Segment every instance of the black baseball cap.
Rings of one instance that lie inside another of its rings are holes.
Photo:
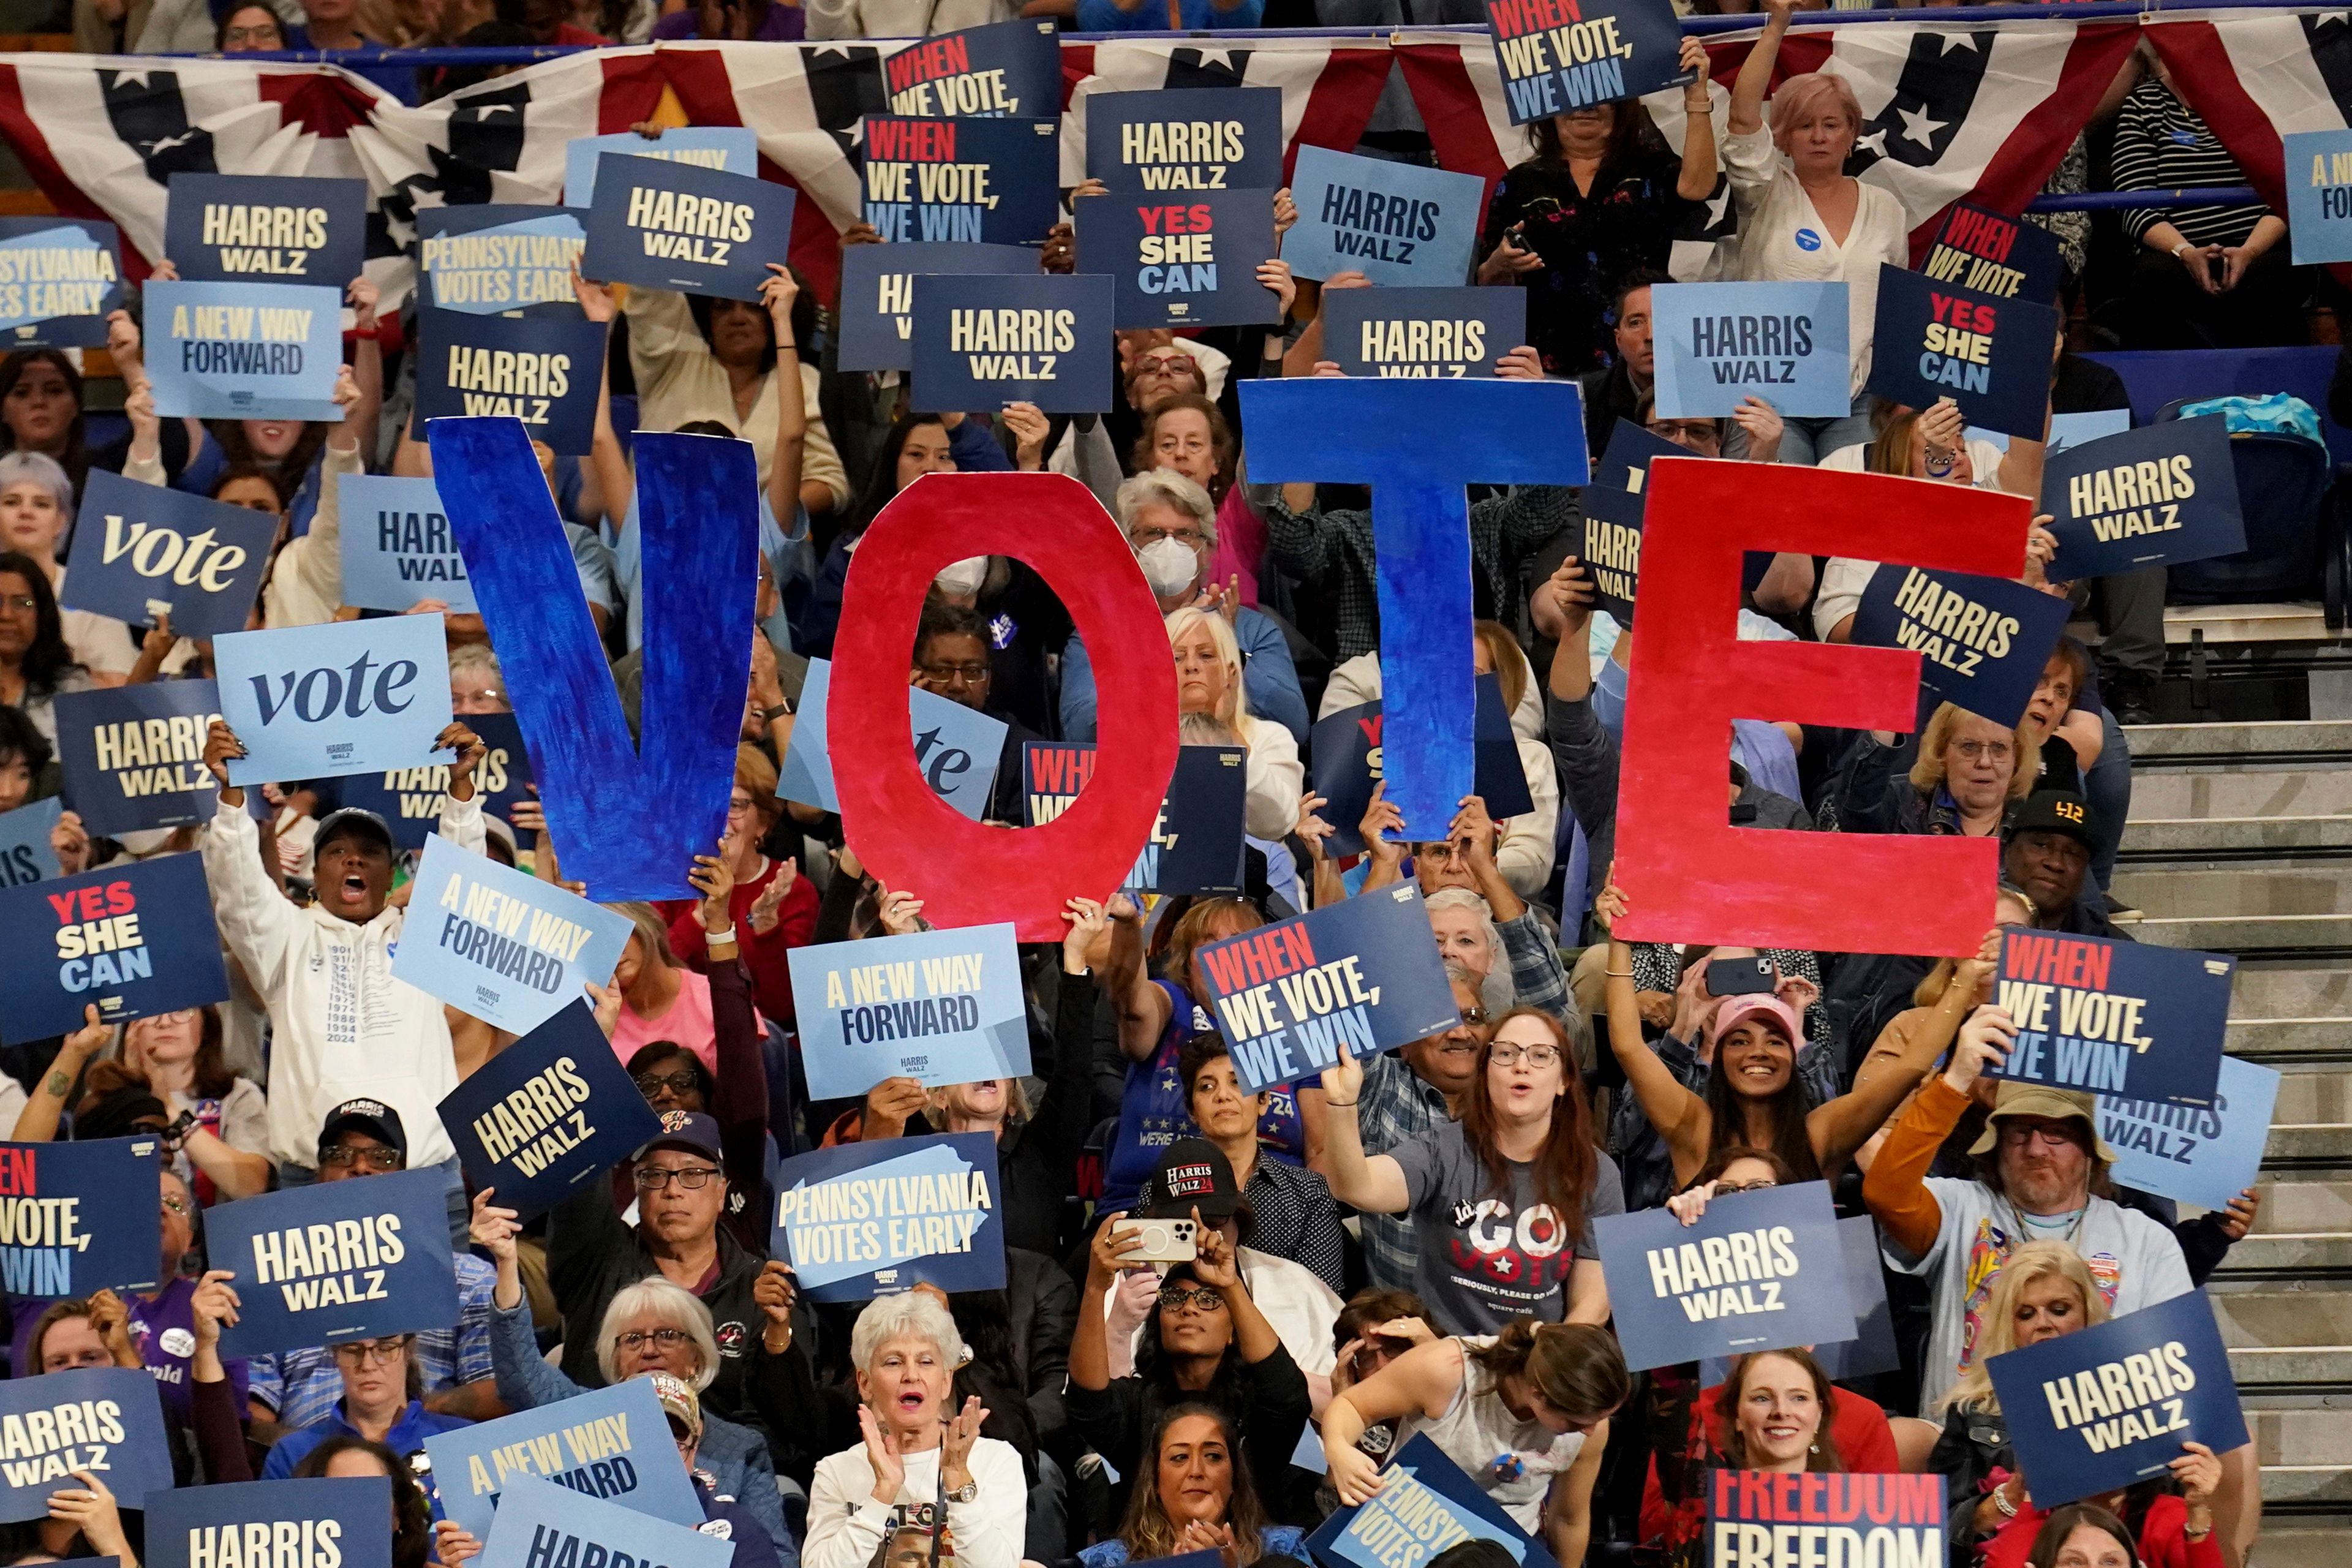
[[[313,855],[322,852],[334,839],[345,837],[363,838],[378,844],[395,858],[398,852],[392,832],[384,818],[376,813],[363,808],[347,806],[333,811],[320,822],[313,840]]]
[[[2081,794],[2065,790],[2041,790],[2030,795],[2019,808],[2009,831],[2011,838],[2027,832],[2051,832],[2071,837],[2087,847],[2092,847],[2092,816],[2087,801]]]
[[[1189,1217],[1197,1206],[1203,1222],[1216,1225],[1246,1205],[1227,1157],[1213,1142],[1196,1137],[1179,1140],[1169,1146],[1155,1173],[1139,1186],[1136,1215],[1152,1219]]]
[[[347,1100],[334,1107],[324,1120],[318,1142],[321,1152],[335,1146],[342,1131],[355,1129],[398,1151],[404,1165],[409,1150],[404,1125],[397,1110],[378,1100],[362,1098]]]

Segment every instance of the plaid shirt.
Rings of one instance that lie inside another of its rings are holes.
[[[453,1260],[460,1303],[460,1317],[456,1328],[418,1331],[413,1350],[427,1397],[448,1387],[488,1380],[494,1376],[490,1341],[495,1271],[491,1263],[461,1252]],[[315,1426],[331,1415],[344,1391],[331,1348],[310,1347],[295,1351],[257,1355],[250,1363],[250,1395],[274,1410],[279,1426],[289,1429]]]
[[[1383,1053],[1366,1061],[1359,1104],[1359,1126],[1362,1146],[1367,1155],[1387,1152],[1454,1119],[1445,1094],[1417,1075],[1398,1053]],[[1416,1225],[1411,1215],[1389,1215],[1360,1214],[1360,1233],[1370,1280],[1378,1287],[1410,1290],[1415,1288],[1417,1263]]]

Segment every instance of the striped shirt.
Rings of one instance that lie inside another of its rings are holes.
[[[2242,170],[2226,153],[2200,116],[2154,76],[2144,79],[2125,100],[2119,115],[2112,154],[2113,184],[2119,191],[2242,185],[2247,183]],[[2137,242],[2155,223],[2167,220],[2191,244],[2235,246],[2243,242],[2269,209],[2259,203],[2239,205],[2161,209],[2126,209],[2122,219],[2126,232]]]

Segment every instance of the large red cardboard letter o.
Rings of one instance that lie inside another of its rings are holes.
[[[1069,929],[1061,913],[1070,896],[1108,899],[1129,872],[1152,829],[1178,756],[1175,670],[1159,609],[1121,531],[1083,484],[1066,475],[1037,474],[925,475],[899,494],[867,529],[851,561],[833,660],[826,731],[845,837],[882,885],[922,898],[927,920],[941,928],[1011,921],[1023,942],[1059,942]],[[938,572],[955,561],[985,552],[1017,557],[1038,572],[1069,611],[1092,658],[1099,692],[1097,770],[1072,807],[1045,826],[1015,830],[974,824],[937,797],[920,776],[909,741],[909,657],[926,594]]]

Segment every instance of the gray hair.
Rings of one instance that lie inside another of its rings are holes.
[[[1459,908],[1472,911],[1491,957],[1487,973],[1482,977],[1462,966],[1465,976],[1471,981],[1490,1017],[1496,1017],[1515,1005],[1516,997],[1507,952],[1504,949],[1488,902],[1480,895],[1466,889],[1449,886],[1425,897],[1424,908],[1431,911]],[[1448,960],[1449,974],[1456,965],[1455,961]]]
[[[1123,529],[1131,526],[1135,514],[1147,505],[1163,504],[1192,516],[1210,548],[1217,544],[1215,506],[1203,488],[1181,475],[1167,468],[1156,468],[1138,474],[1121,484],[1115,495],[1115,510]]]
[[[502,671],[496,652],[488,644],[467,641],[449,650],[448,664],[452,680],[465,671],[479,671],[487,674],[494,680],[503,680]]]
[[[961,1362],[965,1348],[959,1330],[950,1311],[927,1291],[908,1291],[876,1298],[859,1313],[852,1331],[851,1352],[853,1366],[866,1372],[884,1344],[898,1338],[915,1338],[934,1343],[950,1372]]]
[[[0,489],[28,480],[51,491],[61,512],[69,520],[74,510],[73,486],[69,476],[61,465],[46,454],[26,450],[11,450],[0,455]]]
[[[660,1323],[685,1331],[693,1342],[699,1364],[690,1382],[698,1394],[709,1387],[719,1373],[719,1358],[710,1313],[705,1303],[691,1291],[666,1279],[655,1275],[618,1289],[608,1305],[598,1334],[597,1363],[607,1385],[622,1381],[617,1366],[616,1340],[624,1325],[639,1317],[650,1317]]]

